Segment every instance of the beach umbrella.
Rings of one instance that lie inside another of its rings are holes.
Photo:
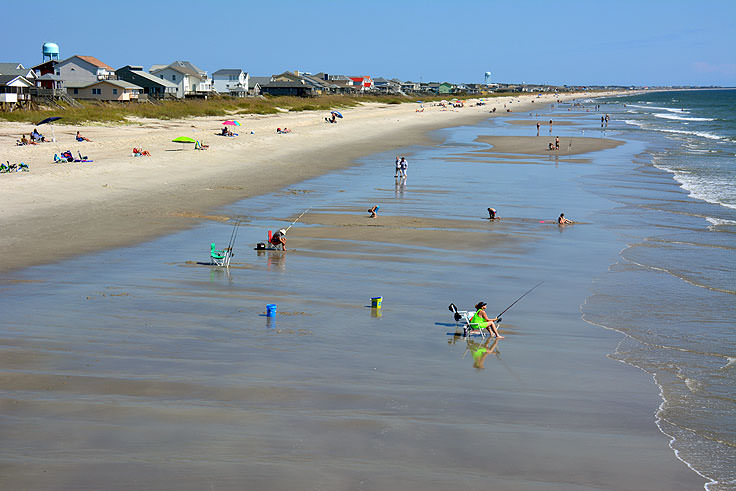
[[[332,113],[330,114],[333,114],[339,118],[343,118],[343,117],[340,112],[334,110],[330,112]]]
[[[37,125],[50,124],[50,125],[52,129],[52,141],[54,142],[56,141],[55,136],[55,132],[54,127],[52,123],[57,120],[61,119],[63,118],[59,117],[53,116],[55,117],[48,117],[37,123]]]
[[[184,144],[189,143],[195,143],[195,140],[189,137],[181,136],[172,140],[172,142],[180,143]]]
[[[241,125],[238,121],[230,120],[229,120],[222,123],[223,125],[236,126],[241,126]]]

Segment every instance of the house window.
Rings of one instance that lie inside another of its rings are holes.
[[[73,92],[76,96],[78,93],[78,88],[74,88],[73,91]]]
[[[174,75],[176,74],[172,75],[172,81],[176,81],[176,75]]]
[[[92,90],[92,94],[95,95],[101,95],[101,89],[99,88],[93,88]]]
[[[118,94],[118,90],[116,89],[112,89],[112,91],[113,95],[117,95]]]

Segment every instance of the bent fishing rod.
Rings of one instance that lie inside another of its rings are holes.
[[[499,314],[496,317],[500,323],[501,317],[504,313],[510,309],[519,301],[543,283],[544,283],[544,281],[540,281],[540,282],[523,294],[504,310]]]
[[[287,233],[289,229],[305,214],[312,209],[310,208],[309,208],[303,212],[298,216],[296,220],[295,220],[290,224],[288,228],[284,229]]]

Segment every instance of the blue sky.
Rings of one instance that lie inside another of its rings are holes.
[[[115,68],[128,64],[149,66],[186,59],[210,73],[221,68],[240,68],[261,77],[289,70],[379,76],[417,81],[482,82],[484,72],[491,70],[493,81],[560,84],[713,85],[736,86],[736,0],[606,1],[434,0],[296,0],[150,1],[130,0],[126,2],[38,0],[31,5],[16,5],[32,17],[23,22],[5,23],[0,33],[0,61],[35,65],[41,61],[41,45],[48,40],[60,45],[62,59],[75,54],[94,56]]]

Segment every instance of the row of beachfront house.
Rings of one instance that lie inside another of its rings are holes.
[[[65,99],[72,103],[74,99],[110,101],[139,101],[149,99],[203,97],[216,94],[240,97],[268,94],[306,97],[327,94],[415,94],[419,93],[452,94],[457,93],[478,94],[492,91],[495,86],[480,84],[423,83],[367,76],[350,76],[322,73],[313,74],[295,71],[264,77],[251,76],[242,69],[220,69],[210,75],[188,61],[175,61],[167,65],[154,65],[146,72],[142,66],[128,65],[115,69],[92,56],[75,55],[61,61],[50,60],[27,69],[21,63],[0,63],[0,106],[6,109],[21,106],[35,98]]]

